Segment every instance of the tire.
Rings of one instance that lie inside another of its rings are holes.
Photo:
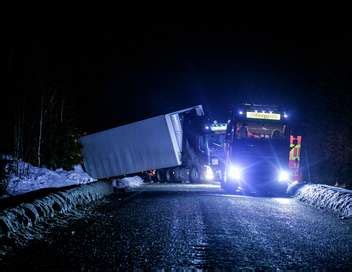
[[[199,171],[197,167],[193,167],[190,172],[190,179],[191,183],[200,183],[201,180]]]
[[[182,168],[181,171],[181,182],[184,183],[189,183],[190,179],[190,170],[187,168]]]
[[[156,174],[156,178],[158,182],[163,183],[161,182],[165,182],[165,174],[163,170],[158,170]]]
[[[174,180],[174,170],[172,169],[168,169],[167,171],[166,169],[165,178],[166,182],[170,183],[171,182]]]
[[[224,192],[230,194],[234,194],[236,193],[236,189],[235,186],[230,186],[229,184],[222,181],[221,183],[221,187]]]
[[[174,171],[174,180],[177,182],[181,182],[182,180],[182,178],[181,174],[182,168],[175,168]]]
[[[265,192],[264,192],[266,196],[273,197],[286,197],[288,196],[287,191],[288,187],[287,184],[278,184],[278,182],[276,182],[272,185],[267,187]]]

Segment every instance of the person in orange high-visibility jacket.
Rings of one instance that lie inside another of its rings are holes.
[[[299,181],[300,179],[299,167],[300,163],[300,154],[302,137],[300,136],[296,136],[295,138],[292,134],[290,137],[290,143],[289,162],[289,167],[291,170],[293,175],[292,176],[294,181]]]

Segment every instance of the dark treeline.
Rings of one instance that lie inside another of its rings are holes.
[[[65,68],[66,66],[55,58],[53,52],[49,52],[43,45],[30,41],[19,42],[15,40],[8,47],[5,79],[6,93],[2,93],[2,100],[0,112],[2,117],[2,129],[0,153],[11,155],[11,159],[15,161],[11,170],[20,175],[26,174],[26,169],[19,168],[17,162],[23,160],[37,166],[44,166],[50,168],[59,168],[70,169],[75,164],[80,163],[80,153],[79,138],[81,131],[77,125],[75,97],[72,93],[72,83]]]
[[[19,176],[24,176],[28,174],[28,167],[24,167],[24,165],[19,162],[24,161],[40,167],[45,167],[53,169],[62,168],[69,170],[76,164],[81,163],[81,159],[79,139],[81,135],[81,130],[76,126],[74,106],[72,99],[59,89],[54,87],[48,87],[37,93],[22,93],[8,97],[6,119],[4,122],[3,139],[1,146],[1,154],[11,155],[1,159],[0,181],[0,192],[6,184],[7,175],[11,172]]]
[[[12,141],[7,142],[7,149],[12,156],[17,160],[23,160],[38,166],[45,166],[49,168],[61,168],[69,169],[75,164],[80,162],[80,152],[78,139],[80,135],[80,131],[76,126],[73,101],[62,91],[55,87],[45,87],[41,92],[35,93],[23,93],[17,96],[12,96],[9,100],[10,111],[8,128],[10,128],[8,132]]]
[[[352,114],[351,107],[352,103],[351,82],[350,78],[345,74],[334,75],[330,73],[328,74],[322,74],[320,78],[309,85],[309,90],[305,93],[300,94],[302,97],[302,104],[300,107],[300,126],[304,135],[303,152],[305,170],[305,178],[314,182],[352,186]]]

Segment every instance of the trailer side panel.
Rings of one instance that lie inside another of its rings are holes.
[[[83,147],[82,153],[86,170],[93,178],[105,178],[140,172],[150,170],[177,166],[181,164],[180,151],[175,141],[173,129],[167,116],[163,115],[152,118],[93,134],[81,138],[81,143]]]

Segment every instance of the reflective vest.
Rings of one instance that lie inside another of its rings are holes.
[[[300,162],[300,156],[301,150],[302,136],[296,136],[290,135],[290,143],[289,162],[289,169],[291,170],[292,174],[293,181],[299,181],[301,177],[300,174],[299,168]]]

